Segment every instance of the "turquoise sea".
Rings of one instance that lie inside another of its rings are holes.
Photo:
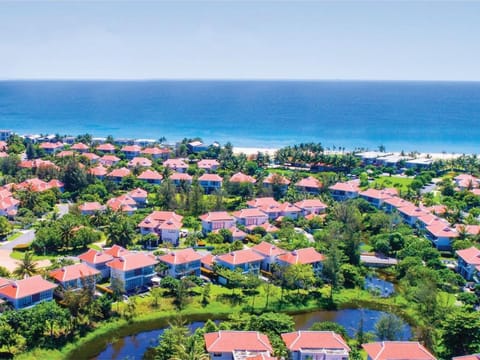
[[[131,138],[159,138],[165,136],[170,143],[186,137],[200,137],[207,141],[231,142],[236,146],[274,147],[303,142],[321,142],[326,147],[367,148],[374,149],[383,144],[389,150],[436,152],[477,153],[480,140],[480,82],[382,82],[354,81],[76,81],[1,81],[0,86],[0,128],[12,129],[18,133],[55,133],[75,135],[88,132],[96,136],[108,136]]]

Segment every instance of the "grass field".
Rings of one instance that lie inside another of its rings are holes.
[[[372,182],[370,187],[374,187],[383,188],[393,187],[403,192],[405,192],[408,190],[408,186],[412,183],[413,179],[414,178],[399,177],[391,176],[380,176]]]

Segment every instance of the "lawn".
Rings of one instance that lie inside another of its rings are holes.
[[[370,184],[370,187],[379,188],[384,188],[393,187],[404,192],[408,191],[408,186],[413,182],[413,178],[391,176],[381,176],[377,178]]]
[[[7,239],[7,241],[11,241],[16,239],[22,235],[24,233],[20,232],[15,232],[14,234],[10,235]]]
[[[25,252],[16,251],[12,251],[12,252],[10,255],[10,257],[16,260],[23,260]],[[50,260],[54,258],[55,257],[50,256],[34,255],[33,258],[34,261],[46,260]]]

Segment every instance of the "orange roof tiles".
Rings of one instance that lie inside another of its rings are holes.
[[[204,221],[233,221],[234,219],[232,216],[225,211],[216,211],[214,212],[209,212],[200,216],[199,218]]]
[[[273,184],[275,183],[283,185],[288,185],[290,184],[290,180],[283,176],[275,173],[272,173],[268,175],[263,181],[264,184]]]
[[[79,259],[87,262],[93,264],[105,263],[112,260],[113,256],[110,254],[102,252],[99,252],[93,249],[89,249],[88,251],[78,256]],[[124,251],[126,251],[125,248]]]
[[[263,257],[250,249],[246,249],[244,250],[240,250],[225,254],[217,256],[217,260],[222,261],[226,263],[234,265],[238,265],[263,260]]]
[[[240,172],[235,173],[237,174],[232,175],[229,181],[235,183],[252,183],[252,184],[256,182],[256,179],[248,175],[244,174]]]
[[[313,188],[317,188],[317,189],[322,187],[322,183],[317,179],[311,176],[308,177],[303,179],[296,183],[296,186],[303,187]]]
[[[223,181],[222,177],[216,174],[210,174],[206,173],[202,175],[197,179],[200,181],[221,182]]]
[[[39,275],[19,280],[11,281],[9,284],[1,288],[0,289],[0,294],[8,297],[12,299],[18,299],[43,292],[45,291],[52,290],[58,286],[46,280],[45,280]]]
[[[261,242],[261,243],[254,246],[251,249],[265,256],[277,256],[286,253],[287,251],[280,248],[274,245],[264,241]]]
[[[219,353],[232,352],[236,350],[264,352],[272,352],[273,350],[271,345],[267,336],[255,331],[221,331],[217,332],[204,334],[204,337],[207,351],[211,353]]]
[[[472,247],[465,249],[455,251],[457,255],[464,260],[467,264],[476,265],[480,265],[480,250],[473,246]]]
[[[349,347],[343,338],[338,334],[332,331],[298,331],[282,334],[281,337],[289,351],[297,351],[309,349],[330,349],[350,351]]]
[[[160,256],[159,255],[159,260],[170,264],[176,264],[174,265],[189,263],[195,261],[201,260],[202,256],[194,250],[190,248],[173,252]]]
[[[136,269],[143,268],[148,266],[155,265],[157,262],[153,256],[147,255],[143,253],[128,253],[109,262],[107,265],[111,268],[123,271],[128,271]]]
[[[436,358],[418,342],[402,341],[382,341],[384,342],[379,342],[364,344],[362,346],[372,360],[436,360]]]
[[[325,259],[325,256],[317,251],[312,247],[308,247],[310,248],[298,249],[278,256],[278,260],[291,264],[310,264],[326,260]]]
[[[160,180],[160,182],[163,178],[163,176],[161,174],[154,170],[146,169],[148,170],[143,171],[137,178],[141,180]]]
[[[50,276],[60,282],[64,282],[83,278],[91,276],[96,276],[100,274],[100,271],[82,263],[78,264],[67,266],[63,267],[59,269],[52,270],[49,274]]]

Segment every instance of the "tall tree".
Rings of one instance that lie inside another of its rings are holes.
[[[24,256],[23,258],[15,269],[14,268],[13,274],[17,277],[21,279],[23,278],[32,276],[37,274],[39,271],[37,264],[33,259],[33,253],[31,252],[25,252]]]

